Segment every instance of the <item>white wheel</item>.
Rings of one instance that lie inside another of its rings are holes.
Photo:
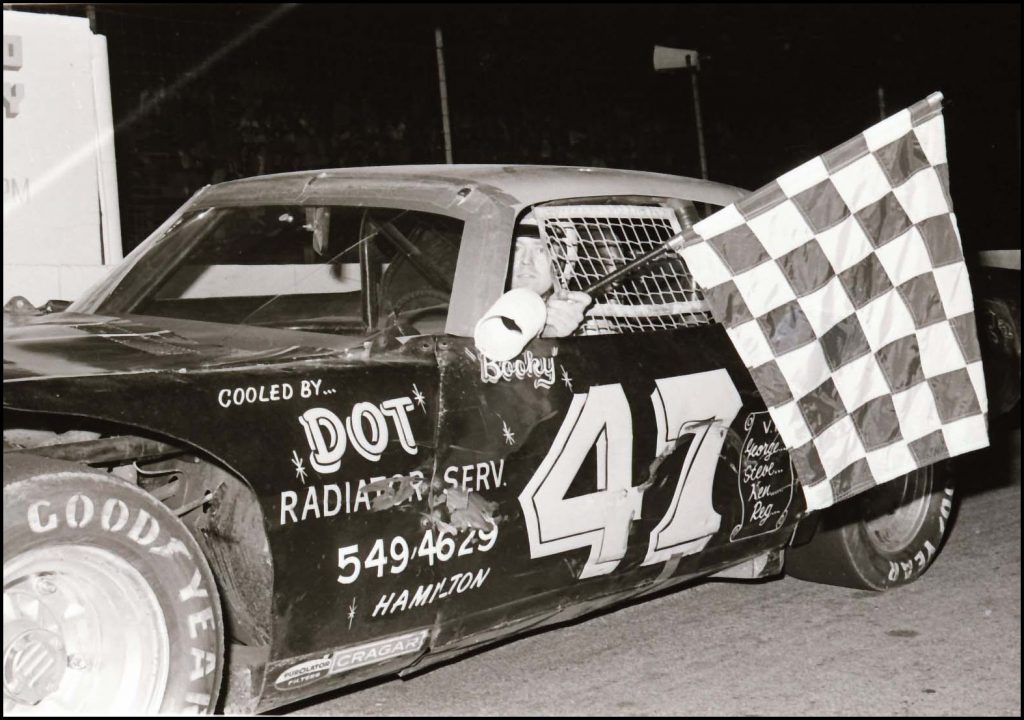
[[[123,482],[84,472],[39,476],[4,485],[4,643],[3,666],[4,714],[149,714],[212,710],[217,699],[223,660],[223,635],[219,600],[210,570],[194,539],[176,517],[155,498]]]
[[[130,712],[158,713],[168,676],[169,646],[165,616],[155,595],[140,571],[108,550],[78,545],[39,548],[19,556],[4,566],[4,713],[17,712],[19,706],[32,706],[35,712],[69,713]]]

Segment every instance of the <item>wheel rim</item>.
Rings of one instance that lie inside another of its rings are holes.
[[[917,469],[901,478],[894,479],[874,492],[869,502],[865,527],[873,545],[881,552],[895,554],[904,551],[917,535],[928,517],[929,497],[931,490],[931,468]]]
[[[37,549],[19,555],[4,565],[4,641],[3,674],[5,714],[39,714],[159,712],[169,673],[169,641],[164,613],[154,592],[142,574],[127,561],[104,549],[68,544]]]

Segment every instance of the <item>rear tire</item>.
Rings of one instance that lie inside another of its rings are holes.
[[[4,714],[174,714],[212,711],[220,689],[224,645],[221,609],[215,583],[204,556],[187,529],[165,505],[136,487],[84,469],[80,472],[55,472],[4,483]]]
[[[818,531],[807,545],[787,549],[785,565],[786,572],[794,577],[815,582],[880,591],[904,585],[919,578],[934,560],[950,530],[954,496],[952,477],[945,464],[925,467],[895,479],[825,511]]]

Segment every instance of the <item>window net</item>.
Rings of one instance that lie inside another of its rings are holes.
[[[661,246],[682,229],[675,212],[672,208],[628,205],[577,205],[534,207],[541,235],[549,250],[556,289],[582,290],[617,269]],[[679,253],[671,252],[660,257],[615,284],[594,302],[587,312],[585,322],[575,334],[586,335],[642,332],[710,324],[712,320],[708,306]]]

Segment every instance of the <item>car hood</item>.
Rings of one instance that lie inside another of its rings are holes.
[[[60,313],[51,315],[5,319],[3,357],[5,382],[38,378],[150,372],[186,371],[256,363],[289,361],[314,357],[338,356],[358,360],[340,346],[358,344],[350,338],[333,338],[315,334],[155,318],[100,316],[91,314]],[[339,342],[338,347],[324,347]]]

